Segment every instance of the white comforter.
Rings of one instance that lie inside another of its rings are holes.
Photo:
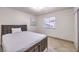
[[[3,40],[2,44],[3,46],[3,50],[9,52],[13,52],[20,51],[21,52],[29,48],[33,45],[40,41],[46,37],[46,35],[40,34],[35,33],[27,31],[22,32],[18,33],[10,34],[3,35],[2,40]]]

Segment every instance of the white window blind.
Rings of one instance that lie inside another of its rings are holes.
[[[51,28],[55,29],[56,27],[56,20],[55,16],[53,17],[44,18],[44,27],[47,28]]]

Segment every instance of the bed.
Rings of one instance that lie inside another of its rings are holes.
[[[47,36],[43,34],[34,33],[34,32],[27,31],[27,25],[1,25],[1,38],[2,44],[1,42],[4,53],[5,52],[43,52],[47,47]],[[21,28],[22,32],[14,33],[13,34],[11,29],[13,28]]]

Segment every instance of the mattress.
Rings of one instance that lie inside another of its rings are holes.
[[[35,33],[33,32],[25,31],[23,32],[16,33],[10,34],[6,34],[2,36],[2,40],[3,50],[6,52],[22,52],[26,50],[37,43],[44,39],[46,36],[47,35]]]

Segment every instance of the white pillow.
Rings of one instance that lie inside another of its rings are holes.
[[[21,28],[12,28],[12,33],[22,32]]]

